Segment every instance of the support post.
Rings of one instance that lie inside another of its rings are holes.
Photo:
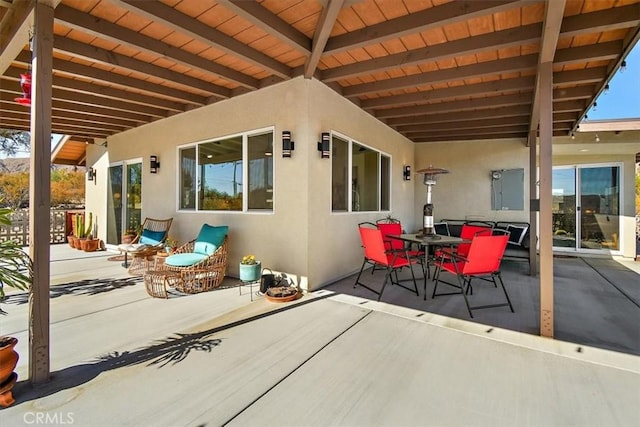
[[[554,293],[552,223],[552,147],[553,127],[552,84],[553,76],[552,61],[540,63],[538,72],[540,77],[539,92],[540,124],[539,128],[540,142],[539,156],[540,206],[539,220],[540,238],[540,331],[541,336],[553,338],[554,334],[554,318],[553,314],[554,304]]]
[[[29,297],[29,379],[34,384],[42,383],[49,380],[50,372],[50,312],[49,299],[50,277],[50,184],[51,149],[52,61],[54,8],[42,0],[37,1],[35,8],[34,50],[32,60],[32,96],[30,130],[31,137],[30,176],[30,203],[29,252],[33,261],[34,271],[32,286]]]
[[[538,267],[537,244],[538,225],[537,227],[539,207],[539,197],[537,185],[537,132],[533,130],[529,132],[528,140],[529,152],[529,191],[530,201],[529,212],[530,210],[529,221],[530,226],[529,230],[530,242],[529,255],[530,275],[534,278],[537,274]]]

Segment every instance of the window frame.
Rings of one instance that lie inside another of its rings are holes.
[[[276,137],[275,126],[269,126],[267,127],[254,129],[196,141],[189,143],[176,146],[176,212],[183,213],[204,214],[211,213],[242,214],[275,215],[276,193],[275,182],[276,170],[275,153]],[[228,139],[241,136],[242,140],[242,210],[205,210],[201,209],[198,194],[199,183],[201,178],[200,173],[200,168],[198,163],[199,155],[199,145]],[[272,204],[271,209],[248,209],[249,185],[249,149],[248,144],[250,136],[272,133],[272,150],[271,154],[272,162]],[[180,174],[182,173],[181,154],[181,150],[195,148],[196,168],[195,184],[196,204],[194,209],[181,208],[180,197],[181,197],[180,180]]]
[[[340,215],[351,214],[388,213],[392,211],[392,199],[391,194],[393,170],[393,158],[391,154],[364,143],[339,132],[331,130],[330,137],[331,167],[331,171],[329,183],[329,192],[330,196],[329,207],[330,214]],[[333,144],[334,136],[344,140],[348,143],[347,150],[348,161],[347,168],[347,187],[353,182],[353,145],[356,144],[377,153],[377,210],[353,210],[352,192],[350,188],[346,188],[347,198],[347,210],[333,210]],[[388,181],[389,193],[389,209],[382,209],[382,200],[383,196],[382,191],[382,159],[383,155],[389,159]]]

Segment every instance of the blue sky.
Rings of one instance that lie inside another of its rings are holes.
[[[619,69],[609,83],[609,91],[606,93],[603,91],[596,101],[598,105],[596,109],[591,108],[587,113],[588,119],[593,120],[630,118],[640,118],[640,44],[639,42],[627,56],[626,61],[626,70],[621,73]]]

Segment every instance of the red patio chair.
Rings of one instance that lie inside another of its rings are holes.
[[[398,239],[389,238],[388,235],[399,235],[404,233],[400,222],[377,222],[377,227],[382,233],[382,234],[386,249],[392,251],[399,251],[404,256],[401,252],[406,250],[406,255],[417,263],[421,265],[422,271],[425,278],[429,276],[429,266],[425,259],[425,250],[417,250],[409,248],[405,248],[405,242]]]
[[[471,318],[473,318],[472,309],[477,309],[507,306],[514,312],[512,305],[500,274],[501,261],[508,242],[508,235],[476,235],[471,241],[466,258],[454,252],[449,258],[444,256],[437,263],[438,267],[432,298],[436,296],[462,293]],[[471,281],[475,278],[491,281],[496,288],[499,281],[507,301],[503,303],[476,306],[470,306],[466,293],[472,292]],[[440,274],[442,270],[457,276],[458,285],[440,280]],[[458,288],[460,292],[436,293],[439,282]]]
[[[434,258],[439,259],[446,258],[451,259],[453,253],[464,258],[468,254],[471,242],[474,237],[480,235],[492,235],[492,229],[486,226],[466,224],[463,224],[461,228],[460,237],[468,242],[458,244],[456,247],[438,249],[435,251]],[[436,263],[434,274],[434,279],[439,274],[438,267],[439,263]],[[425,292],[425,300],[426,298],[426,290]]]
[[[390,278],[392,283],[400,286],[419,295],[414,273],[411,265],[417,261],[410,258],[405,249],[399,250],[387,250],[381,231],[374,224],[368,223],[362,223],[358,225],[364,254],[364,258],[363,263],[354,285],[354,289],[359,285],[378,295],[378,301],[380,301],[383,291]],[[378,291],[361,282],[360,279],[367,264],[380,267],[385,270],[385,277],[381,289]],[[414,289],[404,286],[401,282],[398,277],[397,271],[404,267],[409,267],[414,285]]]

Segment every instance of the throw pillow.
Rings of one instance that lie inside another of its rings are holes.
[[[142,232],[139,242],[141,244],[145,244],[154,246],[162,242],[165,236],[166,232],[164,231],[152,231],[145,228]]]
[[[509,238],[509,242],[517,245],[521,246],[524,238],[528,229],[528,226],[518,226],[509,224],[506,229],[510,232]]]
[[[208,255],[212,255],[219,246],[221,246],[228,232],[228,226],[212,226],[204,223],[199,233],[194,244],[194,252]]]

